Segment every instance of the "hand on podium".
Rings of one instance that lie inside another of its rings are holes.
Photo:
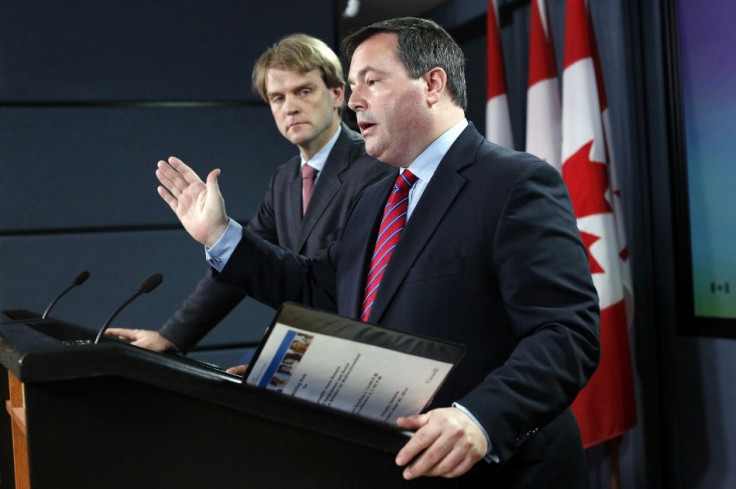
[[[484,434],[468,415],[456,408],[438,408],[423,414],[399,418],[396,423],[402,428],[416,431],[414,435],[398,453],[396,459],[397,465],[406,467],[403,474],[406,480],[424,476],[439,476],[447,478],[459,477],[467,472],[473,465],[484,457],[488,450],[488,444]]]
[[[158,352],[166,351],[174,348],[173,344],[156,331],[140,329],[112,328],[108,328],[105,333],[106,334],[131,343],[132,345]]]
[[[226,370],[226,372],[230,374],[239,376],[243,376],[248,366],[247,364],[243,365],[239,365],[231,367]]]

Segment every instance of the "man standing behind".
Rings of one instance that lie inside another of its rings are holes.
[[[461,477],[461,487],[580,489],[588,485],[579,431],[569,406],[593,373],[599,359],[598,300],[566,188],[557,170],[532,155],[511,151],[486,141],[465,118],[466,94],[463,53],[451,36],[432,21],[405,17],[376,23],[349,36],[342,45],[351,65],[348,79],[353,92],[347,105],[354,111],[369,154],[395,167],[397,171],[368,188],[357,201],[338,240],[312,260],[273,246],[228,218],[217,183],[218,169],[209,173],[206,184],[184,164],[158,164],[159,195],[172,207],[189,233],[207,248],[209,262],[220,273],[217,279],[241,285],[253,298],[271,305],[295,301],[398,330],[466,345],[466,354],[446,380],[426,412],[396,421],[401,428],[416,431],[395,458],[407,480],[423,476]]]
[[[336,54],[321,40],[302,34],[294,34],[284,38],[263,53],[254,66],[252,77],[253,88],[269,104],[278,129],[285,138],[299,148],[300,154],[278,168],[273,176],[257,214],[248,223],[247,228],[267,240],[303,255],[312,256],[336,239],[350,209],[361,191],[371,183],[390,172],[391,168],[366,155],[362,138],[341,122],[344,99],[344,81],[342,67]],[[108,328],[107,333],[130,341],[135,345],[157,351],[175,349],[185,353],[223,319],[245,296],[239,287],[215,281],[208,271],[182,306],[158,331],[138,329]],[[172,157],[170,161],[180,161]]]

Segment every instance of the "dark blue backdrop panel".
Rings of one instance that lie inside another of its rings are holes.
[[[0,2],[0,101],[31,101],[184,100],[227,100],[255,98],[250,89],[250,75],[253,63],[263,50],[284,35],[294,32],[306,32],[334,44],[333,1],[310,2],[307,8],[302,0],[279,0],[278,4],[253,0],[126,0],[55,2],[43,0],[17,0]]]
[[[176,154],[205,177],[209,170],[220,166],[223,172],[220,182],[230,215],[237,219],[247,219],[254,213],[264,194],[270,176],[276,167],[295,154],[296,150],[278,133],[268,107],[105,108],[7,108],[0,111],[0,147],[4,148],[0,166],[3,176],[0,182],[0,233],[35,230],[177,224],[175,215],[156,193],[157,181],[154,174],[157,160]]]
[[[480,81],[485,80],[486,64],[486,44],[485,37],[481,37],[471,39],[461,44],[466,60],[466,79],[475,81],[467,84],[467,89],[468,107],[466,111],[466,116],[476,127],[483,134],[485,130],[485,115],[486,85]]]
[[[164,282],[150,294],[140,296],[114,320],[113,325],[118,326],[157,329],[181,304],[207,269],[203,249],[183,231],[152,231],[117,233],[86,233],[0,238],[0,309],[26,309],[41,313],[55,296],[69,285],[80,271],[87,269],[92,274],[86,282],[63,297],[52,310],[50,316],[97,330],[120,303],[135,292],[142,281],[152,272],[159,271],[164,275]],[[275,314],[273,310],[247,299],[201,344],[258,341]]]

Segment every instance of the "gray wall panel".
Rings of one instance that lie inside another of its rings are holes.
[[[113,324],[117,326],[155,329],[164,322],[188,295],[207,268],[202,247],[195,242],[183,231],[153,231],[147,232],[62,234],[56,235],[0,238],[0,309],[25,309],[42,313],[54,297],[69,285],[80,271],[87,269],[92,274],[86,282],[60,300],[49,316],[98,330],[115,308],[136,291],[141,282],[152,272],[159,271],[164,275],[163,283],[149,294],[140,296],[115,319]],[[257,341],[274,316],[274,311],[251,300],[247,300],[222,322],[202,344]]]
[[[0,232],[76,228],[177,224],[174,214],[156,193],[155,165],[158,160],[176,154],[204,175],[212,168],[222,167],[221,183],[231,215],[237,219],[247,219],[253,214],[265,191],[269,177],[277,166],[297,152],[278,132],[268,108],[261,107],[97,108],[5,108],[0,113],[0,146],[3,152],[0,168],[4,177],[0,183]]]
[[[255,98],[250,92],[250,74],[253,63],[262,50],[285,34],[300,31],[322,38],[329,44],[333,42],[332,2],[310,2],[308,9],[300,0],[280,0],[277,4],[253,0],[220,0],[198,1],[164,0],[79,0],[56,2],[45,0],[18,0],[0,2],[0,101],[111,100],[227,100]]]
[[[155,161],[177,154],[203,176],[217,166],[224,171],[219,181],[231,216],[244,222],[256,211],[274,169],[298,151],[278,134],[268,108],[251,93],[250,76],[254,61],[263,50],[288,33],[305,32],[335,44],[335,20],[332,1],[281,0],[277,3],[254,0],[75,0],[56,2],[46,0],[0,1],[0,253],[0,309],[27,309],[39,312],[85,268],[91,271],[90,280],[61,300],[51,315],[96,331],[120,303],[136,291],[142,279],[159,269],[165,277],[159,289],[139,298],[114,320],[116,326],[158,328],[180,305],[206,270],[202,247],[187,236],[166,204],[156,195]],[[200,343],[208,346],[258,341],[274,316],[274,311],[249,299]],[[237,362],[243,351],[228,348],[195,353],[196,358],[228,366]],[[7,451],[0,462],[1,487],[12,480]]]

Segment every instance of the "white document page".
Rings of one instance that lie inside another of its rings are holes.
[[[398,417],[418,414],[428,404],[451,369],[452,364],[350,340],[303,330],[277,322],[261,350],[246,379],[247,383],[369,418],[394,423]]]

